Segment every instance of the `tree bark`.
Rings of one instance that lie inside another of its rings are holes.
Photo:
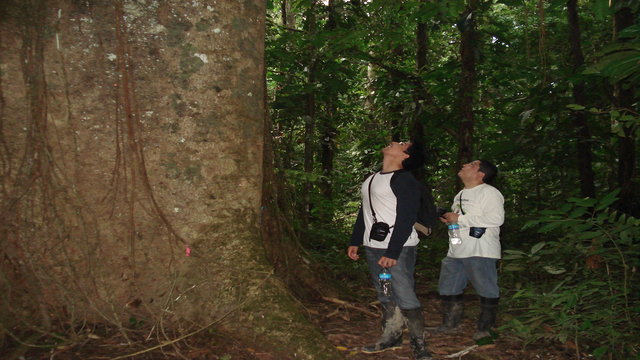
[[[540,65],[540,70],[543,76],[542,81],[542,87],[546,86],[548,78],[547,60],[546,37],[547,37],[546,30],[546,19],[545,10],[544,6],[545,0],[537,0],[538,19],[539,23],[538,28],[539,32],[538,43],[538,49]]]
[[[467,9],[463,14],[459,25],[461,33],[460,55],[461,57],[461,76],[458,89],[458,111],[460,122],[458,136],[459,145],[457,158],[459,165],[471,161],[474,155],[473,149],[474,115],[473,110],[476,85],[476,71],[475,67],[476,63],[477,39],[475,26],[476,8],[475,0],[470,0],[467,5]]]
[[[592,163],[591,136],[587,117],[587,113],[583,110],[576,110],[572,112],[573,123],[576,131],[577,163],[580,181],[581,197],[595,197],[595,188],[594,173],[592,167]],[[584,64],[584,60],[581,46],[579,20],[577,6],[577,0],[567,0],[567,10],[569,25],[569,39],[571,50],[571,61],[574,75],[578,75]],[[586,106],[585,82],[581,79],[574,83],[573,88],[573,99],[575,104]]]
[[[338,102],[338,92],[332,91],[327,97],[324,105],[326,110],[324,116],[319,117],[320,122],[319,126],[320,134],[320,159],[322,172],[322,176],[319,182],[319,187],[322,197],[329,203],[333,197],[333,188],[331,179],[333,172],[335,152],[335,139],[337,132],[334,123],[336,116],[336,105]],[[336,6],[336,0],[329,0],[327,8],[328,10],[328,18],[326,26],[327,30],[331,31],[336,29],[338,25],[335,6]],[[333,206],[323,206],[319,215],[319,222],[323,224],[330,224],[333,217]],[[333,79],[336,75],[329,73],[329,80]]]
[[[317,57],[315,45],[309,44],[307,51],[307,83],[305,100],[304,133],[304,170],[308,177],[303,185],[301,217],[301,224],[302,232],[306,234],[309,228],[311,208],[311,193],[314,185],[310,179],[314,168],[314,163],[316,123],[316,77]],[[307,12],[306,21],[306,31],[312,38],[315,34],[317,28],[315,10],[316,12],[316,1],[312,0],[311,4]]]
[[[164,344],[172,338],[218,325],[249,339],[262,339],[265,345],[307,359],[333,359],[341,356],[302,315],[301,309],[275,275],[266,257],[259,228],[262,202],[265,105],[264,70],[264,2],[258,1],[205,3],[176,1],[141,4],[135,1],[92,2],[31,0],[3,3],[5,14],[0,21],[0,55],[3,104],[1,123],[4,192],[1,204],[0,253],[0,313],[1,325],[18,337],[34,329],[74,339],[74,330],[87,323],[102,323],[119,330],[128,341],[133,343],[131,321],[148,326],[149,336]]]
[[[417,142],[424,142],[424,125],[422,119],[424,112],[424,107],[427,100],[426,91],[422,86],[416,86],[413,92],[414,110],[410,133],[410,140]],[[419,76],[422,71],[426,71],[427,60],[428,38],[426,24],[423,22],[418,22],[416,26],[416,72]],[[425,178],[425,171],[424,167],[414,170],[414,175],[422,182]],[[421,0],[421,3],[426,3],[428,0]]]
[[[636,161],[636,145],[633,133],[633,129],[629,127],[624,127],[624,135],[618,139],[618,185],[621,190],[618,204],[618,208],[625,212],[637,215],[639,211],[637,207],[634,206],[636,194],[633,187],[633,179],[636,171],[635,167]],[[615,84],[615,104],[622,114],[631,111],[634,101],[634,95],[635,89],[631,87],[624,88],[621,83]],[[630,26],[633,25],[635,17],[630,7],[622,7],[615,13],[614,22],[614,35],[616,38],[621,31]]]
[[[296,24],[295,19],[296,21],[295,15],[292,10],[291,7],[291,2],[288,0],[282,0],[281,3],[281,10],[282,24],[286,27],[291,28],[295,28]]]

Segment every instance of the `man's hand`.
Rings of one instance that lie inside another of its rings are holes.
[[[397,260],[395,259],[393,259],[383,256],[379,259],[378,264],[379,265],[384,268],[389,268],[396,265],[397,264]]]
[[[349,258],[355,261],[356,261],[359,259],[358,250],[358,246],[349,246],[348,249],[347,253]]]
[[[448,213],[444,213],[440,218],[440,222],[441,221],[445,223],[450,222],[457,222],[459,217],[459,214],[452,212],[446,212]]]

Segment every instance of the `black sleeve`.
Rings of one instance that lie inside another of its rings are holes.
[[[384,256],[394,259],[398,258],[402,249],[412,232],[414,223],[416,222],[417,214],[420,203],[420,193],[419,184],[409,172],[402,171],[394,174],[390,182],[391,188],[395,195],[397,200],[396,213],[396,218],[392,235],[388,246]]]
[[[420,184],[421,194],[420,206],[418,212],[418,222],[422,223],[425,227],[433,228],[437,224],[438,216],[437,211],[432,194],[431,189],[424,185]]]
[[[356,221],[353,230],[349,246],[358,246],[362,245],[365,228],[364,221],[363,212],[362,207],[360,207]]]

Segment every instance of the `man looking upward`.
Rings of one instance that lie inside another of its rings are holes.
[[[421,305],[414,291],[414,275],[417,247],[419,239],[413,226],[417,217],[421,194],[420,184],[413,176],[410,171],[423,165],[424,159],[422,148],[416,144],[401,142],[392,142],[382,150],[383,158],[382,171],[374,173],[366,179],[361,188],[362,202],[347,252],[352,260],[359,260],[358,249],[360,245],[364,245],[368,266],[378,297],[383,309],[383,333],[375,343],[361,348],[364,353],[374,353],[399,348],[402,343],[403,315],[407,318],[407,322],[414,358],[418,360],[432,359],[424,340],[424,319]],[[392,275],[392,292],[389,296],[384,294],[378,282],[378,274],[386,267]],[[384,237],[377,240],[372,239],[371,230],[374,222],[383,222],[390,226],[389,232]]]

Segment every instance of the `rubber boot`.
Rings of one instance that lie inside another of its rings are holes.
[[[424,320],[422,308],[415,308],[417,309],[402,310],[403,315],[407,318],[407,326],[409,331],[411,348],[415,360],[430,360],[433,358],[427,348],[424,338]]]
[[[491,336],[490,332],[491,328],[495,325],[497,309],[499,300],[499,298],[490,298],[480,297],[480,302],[481,310],[479,318],[477,324],[477,330],[473,336],[473,340],[479,340],[483,338]]]
[[[402,332],[404,323],[402,314],[398,306],[392,302],[382,303],[383,315],[382,336],[373,344],[362,347],[361,351],[365,353],[377,353],[388,350],[393,350],[401,348],[402,342]]]
[[[463,300],[463,294],[458,294],[460,295],[441,296],[442,300],[441,307],[443,320],[442,324],[433,331],[435,333],[446,333],[455,332],[457,329],[463,316],[464,311]]]

